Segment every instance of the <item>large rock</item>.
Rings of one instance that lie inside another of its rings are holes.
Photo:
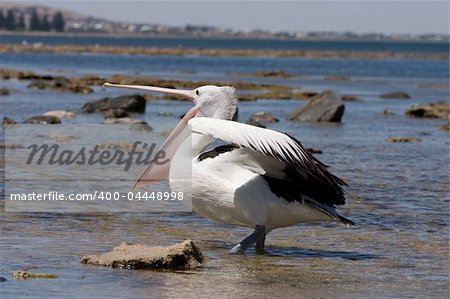
[[[406,116],[414,117],[431,118],[450,119],[450,112],[449,103],[443,102],[438,102],[440,103],[435,103],[418,105],[414,105],[409,109],[405,112]]]
[[[81,263],[95,265],[136,270],[139,269],[187,269],[199,267],[203,263],[204,258],[199,248],[190,240],[186,240],[180,243],[166,247],[159,246],[131,245],[124,243],[116,247],[111,251],[100,255],[89,255],[82,258]]]
[[[61,120],[57,117],[56,116],[44,115],[40,115],[38,116],[34,116],[27,119],[24,123],[27,124],[61,124]]]
[[[307,104],[297,108],[294,112],[289,115],[288,119],[297,121],[318,122],[340,122],[344,113],[345,107],[344,103],[340,97],[337,94],[330,90],[326,90],[312,98]]]
[[[137,94],[129,95],[109,98],[105,98],[98,100],[86,103],[82,108],[82,112],[89,113],[98,112],[102,112],[113,109],[121,109],[127,112],[131,112],[144,113],[145,111],[146,101],[144,97]]]

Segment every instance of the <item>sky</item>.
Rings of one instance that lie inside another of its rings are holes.
[[[389,34],[414,34],[435,33],[448,34],[449,28],[449,0],[443,1],[375,1],[370,0],[350,1],[256,1],[251,0],[243,1],[115,1],[87,1],[83,0],[61,1],[29,0],[31,1],[7,1],[11,2],[20,2],[28,4],[40,4],[70,10],[89,15],[113,20],[183,26],[187,24],[215,26],[236,29],[262,29],[278,31],[335,31],[340,32],[349,31],[360,33],[374,32]]]

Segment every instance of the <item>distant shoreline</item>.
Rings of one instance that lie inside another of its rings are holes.
[[[449,40],[431,40],[409,39],[368,39],[360,38],[362,39],[352,38],[329,39],[319,38],[292,38],[272,37],[234,36],[206,36],[157,34],[110,33],[80,32],[57,32],[53,31],[49,32],[19,31],[10,31],[0,30],[0,35],[17,36],[40,36],[47,37],[45,36],[56,37],[82,37],[121,38],[130,38],[143,39],[150,38],[173,39],[202,39],[209,40],[207,39],[215,40],[213,39],[222,40],[248,40],[289,41],[320,42],[362,42],[385,43],[407,43],[430,44],[448,44]]]
[[[194,55],[198,56],[221,57],[267,57],[290,58],[336,58],[359,59],[407,59],[438,60],[449,60],[449,53],[443,53],[405,52],[379,51],[348,51],[326,50],[281,50],[259,49],[222,49],[200,48],[174,48],[152,47],[103,46],[97,45],[86,46],[74,45],[47,45],[46,44],[0,44],[0,53],[100,53],[118,55],[124,54],[129,55],[143,55],[156,56],[161,55],[184,56],[190,56]]]

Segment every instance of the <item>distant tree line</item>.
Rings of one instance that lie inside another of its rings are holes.
[[[52,18],[45,13],[41,18],[35,9],[32,9],[28,24],[25,20],[25,16],[23,12],[16,13],[12,10],[8,10],[4,11],[0,9],[0,30],[21,31],[29,30],[30,31],[56,31],[60,32],[64,31],[65,26],[65,22],[63,14],[61,12],[57,12]]]

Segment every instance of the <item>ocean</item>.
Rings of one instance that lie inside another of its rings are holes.
[[[223,49],[262,49],[285,50],[300,50],[309,51],[313,50],[342,51],[377,51],[410,52],[449,53],[449,42],[421,42],[399,41],[324,41],[302,40],[282,40],[260,39],[235,39],[213,38],[160,38],[154,37],[150,38],[140,37],[108,37],[96,36],[92,37],[86,36],[63,36],[25,35],[0,35],[1,43],[10,44],[21,44],[25,42],[30,44],[37,43],[52,45],[118,46],[178,48],[200,48]]]

